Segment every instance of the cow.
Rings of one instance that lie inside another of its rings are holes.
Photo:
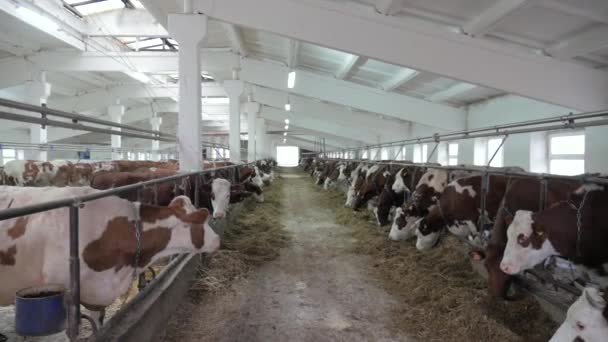
[[[141,273],[155,261],[166,256],[179,253],[212,253],[220,247],[220,237],[209,227],[209,213],[207,209],[196,210],[187,196],[175,197],[168,206],[154,206],[125,200],[115,196],[111,196],[84,203],[79,211],[79,247],[81,290],[81,303],[95,314],[96,321],[101,317],[104,309],[127,291],[137,273]],[[69,247],[68,208],[64,207],[26,216],[0,221],[0,276],[2,283],[0,290],[0,305],[13,305],[16,291],[30,287],[57,284],[66,288],[70,287],[69,258]],[[18,207],[55,200],[59,198],[82,197],[100,192],[89,187],[65,188],[31,188],[0,186],[0,208]]]
[[[384,226],[390,223],[389,217],[391,212],[395,208],[401,207],[410,194],[410,187],[417,182],[422,174],[421,172],[417,172],[418,167],[411,166],[409,167],[403,167],[390,176],[378,198],[378,206],[374,212],[379,226]]]
[[[435,204],[429,208],[429,213],[415,224],[417,240],[416,244],[417,250],[427,250],[436,245],[444,228],[448,229],[451,233],[461,238],[468,238],[477,236],[483,230],[478,225],[481,214],[481,205],[482,195],[481,191],[483,176],[473,176],[454,180],[445,188]],[[508,177],[490,174],[487,193],[485,197],[486,204],[484,216],[488,218],[486,222],[493,221],[505,193]]]
[[[593,184],[586,184],[581,186],[573,192],[568,200],[558,202],[546,209],[536,212],[528,210],[517,210],[507,230],[507,241],[500,267],[503,272],[510,275],[517,274],[533,267],[551,256],[556,255],[570,259],[575,263],[597,270],[601,273],[605,273],[604,264],[608,263],[608,226],[608,192],[601,186]]]
[[[338,165],[338,161],[327,161],[326,163],[325,161],[325,166],[322,172],[321,172],[316,180],[316,185],[323,185],[325,184],[325,180],[333,174],[336,169]],[[337,179],[337,175],[336,173],[336,177]]]
[[[54,161],[46,162],[30,160],[14,160],[9,162],[5,166],[5,180],[2,184],[18,186],[55,186],[59,187],[70,186],[82,186],[89,185],[93,174],[97,171],[96,164],[88,163],[74,163],[67,161]]]
[[[236,196],[244,197],[231,189],[231,184],[228,180],[221,178],[212,179],[209,184],[203,184],[197,189],[194,188],[195,180],[195,176],[191,176],[178,181],[177,188],[174,182],[164,182],[157,185],[157,191],[152,186],[142,191],[139,199],[136,191],[130,191],[119,194],[120,197],[131,201],[140,201],[150,204],[167,205],[177,196],[182,193],[194,201],[195,191],[199,192],[200,205],[206,206],[208,210],[213,211],[213,217],[217,219],[225,218],[232,193]],[[163,170],[158,170],[155,172],[120,172],[100,173],[95,176],[92,182],[91,186],[96,189],[103,190],[176,175],[177,171]]]
[[[582,294],[569,308],[565,320],[552,337],[549,342],[603,342],[608,340],[608,289],[599,290],[599,289],[588,287],[583,290]]]
[[[509,181],[500,207],[495,218],[491,233],[490,240],[483,251],[472,251],[471,255],[475,260],[482,261],[488,273],[488,291],[492,297],[507,298],[507,293],[513,277],[501,271],[500,265],[507,242],[507,229],[513,218],[513,213],[520,209],[535,211],[539,211],[541,204],[540,200],[543,187],[540,179],[512,177]],[[568,199],[571,193],[580,187],[580,183],[576,181],[553,179],[547,179],[544,205],[549,206]]]
[[[363,182],[356,194],[353,205],[353,209],[357,210],[361,208],[370,200],[374,197],[379,195],[389,177],[392,173],[391,170],[391,166],[374,164],[367,169]]]
[[[401,207],[396,209],[394,220],[388,237],[392,240],[407,240],[411,238],[415,235],[415,222],[419,220],[428,214],[428,208],[435,203],[448,182],[449,176],[449,172],[442,169],[429,169],[427,170],[419,170],[422,174],[410,199]]]
[[[365,163],[359,163],[356,168],[352,171],[350,179],[350,185],[348,189],[346,198],[345,207],[353,207],[357,193],[365,180],[369,165]]]

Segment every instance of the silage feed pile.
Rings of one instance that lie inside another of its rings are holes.
[[[380,280],[387,291],[401,299],[404,305],[393,314],[393,328],[420,341],[547,341],[555,330],[557,326],[542,310],[535,300],[528,298],[516,301],[491,300],[487,294],[486,282],[479,274],[475,272],[463,252],[459,241],[450,237],[443,239],[438,247],[428,252],[417,251],[414,242],[399,242],[389,241],[386,229],[381,230],[375,225],[370,212],[366,210],[356,212],[343,206],[345,199],[344,195],[335,190],[325,191],[311,183],[318,190],[326,207],[335,211],[337,223],[351,228],[355,241],[353,253],[369,255],[373,259],[373,264],[369,271]]]
[[[199,268],[197,277],[191,289],[191,295],[198,297],[207,293],[217,293],[226,290],[234,280],[246,276],[253,267],[274,259],[278,257],[280,249],[288,245],[290,237],[280,222],[282,207],[280,200],[284,180],[280,177],[269,187],[264,187],[264,194],[265,200],[262,204],[249,199],[245,202],[245,206],[236,218],[231,218],[231,222],[222,240],[222,246],[220,250],[210,257],[207,263]]]

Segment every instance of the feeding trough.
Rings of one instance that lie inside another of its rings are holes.
[[[20,290],[16,293],[15,314],[15,329],[17,334],[23,336],[44,336],[58,333],[66,329],[66,310],[64,300],[65,290],[63,286],[57,285],[45,285],[32,287]]]

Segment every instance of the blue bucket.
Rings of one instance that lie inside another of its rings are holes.
[[[66,329],[66,309],[64,301],[65,290],[63,286],[57,285],[44,285],[23,289],[17,292],[16,296],[15,311],[15,329],[17,334],[23,336],[44,336],[58,333]]]

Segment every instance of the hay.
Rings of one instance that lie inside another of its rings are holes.
[[[324,206],[335,211],[337,223],[350,227],[355,240],[353,253],[369,255],[374,262],[370,272],[380,280],[384,288],[390,293],[403,300],[404,305],[393,313],[393,329],[423,341],[547,341],[557,326],[549,318],[541,309],[539,304],[531,298],[513,302],[492,299],[487,295],[486,282],[473,268],[463,253],[461,243],[450,236],[444,239],[439,247],[427,252],[417,251],[413,243],[395,242],[387,239],[388,232],[380,229],[371,222],[371,213],[367,210],[356,212],[343,207],[344,195],[336,191],[323,191],[311,184],[318,192],[324,193],[321,197]]]
[[[222,240],[222,246],[220,250],[209,258],[207,263],[199,267],[196,279],[190,290],[191,297],[199,300],[206,292],[215,294],[229,289],[234,280],[244,277],[251,271],[253,267],[274,259],[278,257],[281,248],[287,246],[290,240],[290,236],[285,230],[280,221],[280,216],[282,212],[281,197],[284,180],[279,177],[264,193],[265,200],[262,204],[254,201],[247,201],[239,216],[233,219]]]

